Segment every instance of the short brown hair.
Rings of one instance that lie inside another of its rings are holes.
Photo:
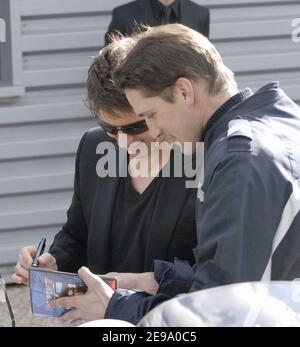
[[[126,38],[119,35],[114,37],[114,41],[101,50],[97,56],[94,59],[88,71],[88,75],[86,84],[87,88],[87,94],[86,103],[95,118],[99,118],[99,110],[108,112],[113,117],[118,117],[113,110],[117,110],[123,112],[133,112],[132,108],[129,103],[123,90],[115,86],[112,80],[112,72],[118,65],[120,61],[125,55],[130,46],[134,41],[130,38]]]
[[[237,86],[232,71],[225,66],[220,55],[212,43],[206,37],[195,31],[180,24],[170,24],[153,28],[149,28],[145,33],[139,35],[137,43],[131,48],[126,57],[119,65],[116,69],[113,75],[116,84],[121,88],[141,89],[146,96],[151,96],[160,95],[166,99],[170,99],[170,93],[166,95],[167,88],[173,86],[179,77],[184,77],[194,80],[203,79],[207,81],[210,93],[216,94],[228,86]]]

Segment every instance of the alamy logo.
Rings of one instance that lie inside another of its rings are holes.
[[[129,144],[127,134],[119,134],[119,140],[122,146],[117,150],[115,145],[111,142],[107,141],[100,142],[96,149],[96,154],[101,156],[96,165],[96,171],[99,178],[112,177],[128,177],[129,174],[131,178],[144,177],[156,177],[160,171],[161,177],[185,177],[185,188],[197,188],[202,185],[204,178],[204,143],[199,142],[195,143],[184,142],[182,145],[178,142],[171,143],[165,142],[153,142],[147,145],[142,141]]]
[[[6,23],[4,19],[2,18],[0,18],[0,43],[5,43],[6,41]]]
[[[292,22],[292,24],[291,24],[293,28],[295,28],[292,32],[292,38],[293,42],[298,43],[300,43],[300,18],[295,18]]]

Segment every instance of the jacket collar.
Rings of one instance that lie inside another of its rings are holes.
[[[269,103],[273,103],[286,94],[279,88],[279,82],[275,82],[266,85],[253,94],[250,89],[247,88],[244,92],[247,91],[248,97],[233,107],[213,121],[211,120],[207,125],[211,124],[207,130],[207,127],[204,131],[204,137],[202,137],[202,141],[204,141],[206,150],[208,149],[215,140],[227,132],[229,122],[239,116],[242,117],[246,114],[251,112]],[[212,115],[211,119],[214,117]]]
[[[215,113],[211,116],[203,130],[202,137],[202,142],[205,138],[207,133],[209,133],[210,129],[213,128],[216,123],[222,118],[232,109],[237,106],[248,98],[253,94],[249,88],[247,88],[239,92],[230,98],[223,104],[219,107]]]

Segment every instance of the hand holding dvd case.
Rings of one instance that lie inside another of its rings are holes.
[[[42,316],[58,317],[70,310],[72,308],[62,307],[52,309],[48,308],[48,303],[53,300],[63,296],[69,296],[85,294],[88,288],[76,273],[70,273],[55,271],[48,269],[33,267],[29,268],[29,280],[32,314]],[[117,281],[115,277],[101,276],[99,277],[114,290],[117,290]]]

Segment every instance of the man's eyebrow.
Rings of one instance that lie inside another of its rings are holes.
[[[146,117],[147,115],[152,113],[152,114],[156,112],[153,110],[150,110],[143,112],[137,115],[140,117]]]

